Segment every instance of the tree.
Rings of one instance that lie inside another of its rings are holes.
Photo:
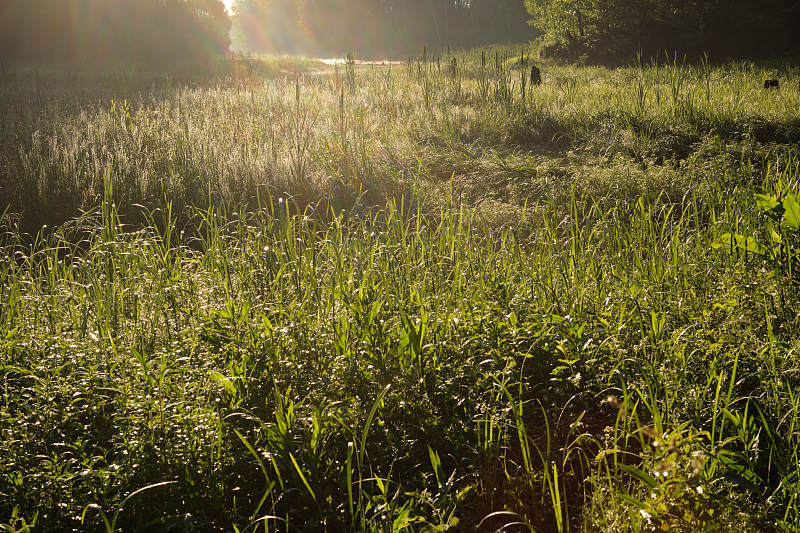
[[[14,62],[104,66],[133,63],[145,68],[167,69],[182,64],[205,64],[228,52],[230,21],[220,0],[0,0],[0,60]]]
[[[531,24],[544,31],[551,44],[574,53],[583,53],[589,50],[596,50],[606,49],[615,41],[627,40],[639,33],[636,28],[645,20],[650,20],[658,6],[661,2],[626,0],[526,0],[525,4],[532,17]]]
[[[669,50],[696,57],[707,51],[717,57],[773,55],[785,53],[797,53],[796,28],[800,20],[800,1],[796,0],[525,0],[525,5],[532,18],[530,23],[545,32],[546,50],[568,57],[583,55],[599,61],[610,61],[629,58],[639,49],[650,55]]]

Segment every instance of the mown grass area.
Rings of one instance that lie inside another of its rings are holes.
[[[528,62],[511,49],[458,53],[455,76],[448,57],[292,78],[237,77],[192,85],[129,78],[104,82],[5,73],[0,83],[0,197],[6,202],[0,251],[0,523],[13,532],[30,530],[311,531],[637,531],[796,530],[800,525],[798,294],[800,139],[800,69],[791,64],[641,65],[615,70],[545,65],[543,86],[527,86]],[[780,91],[762,90],[763,78],[781,78]]]

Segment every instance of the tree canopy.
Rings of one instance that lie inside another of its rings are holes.
[[[180,64],[203,64],[227,52],[229,45],[230,20],[220,0],[0,0],[0,60],[17,62],[108,66],[122,63],[140,65],[144,67],[165,68]]]
[[[317,56],[341,55],[352,50],[362,57],[397,57],[418,53],[425,45],[436,49],[473,47],[499,42],[527,41],[539,35],[526,24],[528,18],[522,0],[236,0],[234,20],[234,45],[241,49],[257,52],[296,53]]]
[[[800,21],[800,1],[796,0],[525,0],[525,4],[532,17],[531,24],[545,31],[549,51],[573,58],[582,55],[601,61],[630,56],[639,48],[648,55],[667,50],[697,55],[706,52],[718,57],[743,56],[774,56],[798,51],[797,28]]]

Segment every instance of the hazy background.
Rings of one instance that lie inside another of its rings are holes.
[[[772,57],[798,54],[799,0],[224,0],[0,0],[0,63],[89,65],[98,67],[126,65],[144,69],[169,69],[179,65],[201,66],[216,65],[230,52],[290,54],[327,58],[353,52],[359,58],[400,59],[419,54],[423,47],[436,51],[479,47],[487,44],[529,42],[541,36],[541,54],[579,62],[612,63],[630,61],[640,49],[647,58],[667,51],[696,60],[707,52],[713,61],[733,57]]]
[[[499,42],[527,42],[540,34],[527,23],[529,18],[522,0],[233,0],[234,11],[232,39],[234,50],[259,52],[297,54],[319,57],[340,56],[352,51],[362,58],[402,58],[419,53],[424,46],[434,49],[474,47]]]

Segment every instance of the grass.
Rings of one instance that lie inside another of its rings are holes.
[[[190,84],[133,75],[103,79],[6,71],[0,85],[0,197],[8,199],[0,247],[0,522],[7,531],[116,530],[291,531],[635,531],[796,530],[800,524],[798,398],[797,239],[788,214],[772,221],[762,204],[790,206],[799,181],[800,92],[762,90],[763,78],[797,79],[800,70],[791,64],[683,65],[678,60],[613,70],[544,64],[542,87],[523,85],[530,59],[502,47],[457,54],[454,77],[449,57],[292,77],[235,76]],[[774,254],[754,253],[747,237],[779,246]]]

